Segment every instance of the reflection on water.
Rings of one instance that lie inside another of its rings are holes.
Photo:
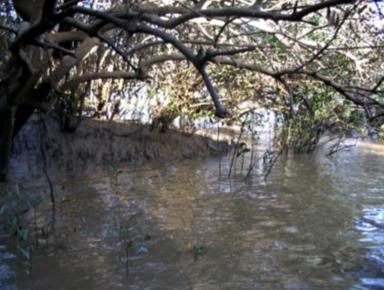
[[[245,181],[241,179],[228,179],[219,175],[219,160],[193,161],[174,165],[150,164],[134,167],[122,167],[105,170],[92,168],[75,177],[57,173],[55,180],[56,190],[59,195],[57,234],[54,245],[42,243],[33,256],[32,273],[28,276],[12,255],[4,258],[7,252],[4,246],[0,249],[0,288],[15,284],[20,289],[208,289],[384,289],[384,217],[383,172],[384,158],[362,150],[354,150],[327,158],[322,151],[315,154],[281,157],[266,183],[262,176],[255,176]],[[44,182],[35,182],[27,188],[33,191],[42,190]],[[223,172],[228,163],[222,162]]]
[[[368,286],[373,289],[384,289],[384,207],[370,207],[363,209],[363,216],[356,223],[356,228],[363,233],[363,237],[359,240],[366,246],[368,250],[364,256],[366,263],[362,271],[361,283],[366,286]]]
[[[16,259],[15,255],[12,254],[6,251],[6,247],[2,245],[0,247],[0,289],[9,290],[16,290],[17,288],[16,286],[12,285],[15,279],[15,274],[14,270],[10,267],[10,261]]]

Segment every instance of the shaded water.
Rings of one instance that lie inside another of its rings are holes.
[[[16,261],[11,244],[0,246],[0,289],[203,289],[384,289],[384,156],[359,148],[327,158],[322,151],[314,154],[283,157],[279,160],[266,183],[256,167],[254,176],[245,181],[241,178],[227,179],[224,173],[228,171],[228,160],[211,159],[203,161],[192,161],[169,165],[149,163],[134,167],[89,168],[80,174],[55,174],[55,186],[58,198],[57,234],[55,242],[49,241],[47,246],[43,240],[33,254],[30,275],[26,274],[25,267]],[[46,191],[45,180],[41,178],[28,185],[28,191]]]

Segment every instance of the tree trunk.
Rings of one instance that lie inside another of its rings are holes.
[[[15,119],[13,135],[13,138],[16,137],[16,136],[20,130],[25,124],[34,112],[34,108],[33,107],[24,105],[21,105],[17,107],[17,109]]]
[[[16,113],[16,106],[6,107],[2,114],[1,118],[0,139],[0,181],[4,181],[6,180],[9,163],[9,160],[14,132],[15,117]]]

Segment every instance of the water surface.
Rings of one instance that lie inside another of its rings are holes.
[[[55,191],[59,202],[57,206],[56,236],[45,243],[42,238],[32,257],[30,275],[16,257],[17,252],[9,241],[0,246],[0,289],[60,290],[59,289],[309,289],[384,289],[384,156],[367,148],[362,147],[328,157],[322,151],[312,154],[282,156],[266,181],[263,177],[261,165],[257,166],[251,178],[227,178],[229,158],[182,162],[175,164],[109,165],[105,168],[85,168],[78,172],[60,172],[54,175]],[[31,181],[24,180],[23,190],[47,193],[46,180],[42,176]]]

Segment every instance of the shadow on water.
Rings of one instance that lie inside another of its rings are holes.
[[[152,163],[144,165],[111,167],[107,169],[89,168],[69,175],[59,172],[55,174],[55,188],[59,202],[57,206],[57,234],[55,242],[42,245],[34,251],[32,272],[28,276],[5,246],[0,247],[0,289],[11,289],[252,289],[383,289],[384,234],[383,157],[357,149],[330,157],[321,152],[309,155],[287,156],[280,159],[266,182],[256,166],[254,176],[246,181],[237,178],[229,179],[219,176],[219,160],[193,161],[165,165]],[[43,190],[44,186],[36,180],[24,187],[35,192]],[[230,161],[221,161],[222,171],[228,170]]]

